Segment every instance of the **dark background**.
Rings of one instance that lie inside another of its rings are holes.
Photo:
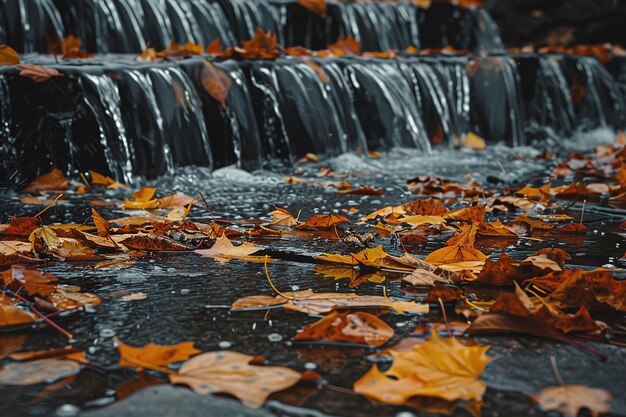
[[[626,0],[487,0],[486,5],[499,26],[504,41],[507,47],[518,47],[531,43],[537,46],[550,45],[554,46],[611,42],[626,47]]]

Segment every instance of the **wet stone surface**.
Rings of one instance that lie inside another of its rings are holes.
[[[91,312],[81,311],[60,319],[58,323],[75,335],[74,346],[84,349],[95,366],[89,366],[71,382],[50,394],[41,394],[46,386],[6,387],[0,390],[0,416],[44,416],[76,411],[72,406],[80,407],[86,417],[125,415],[317,416],[316,412],[337,416],[421,416],[432,415],[410,407],[380,405],[361,396],[329,388],[318,391],[274,394],[261,410],[252,411],[231,400],[199,396],[183,388],[151,387],[110,408],[98,409],[126,396],[122,386],[138,377],[134,370],[117,367],[118,355],[114,337],[135,347],[149,343],[174,344],[190,339],[200,351],[229,350],[266,357],[268,363],[290,367],[301,372],[314,368],[331,386],[348,388],[373,365],[375,349],[289,342],[301,326],[316,321],[317,317],[282,310],[231,312],[229,306],[240,297],[257,294],[272,295],[261,264],[232,260],[224,265],[193,253],[174,255],[150,255],[123,269],[90,269],[88,263],[49,263],[48,270],[67,284],[80,285],[83,290],[98,294],[104,302]],[[361,211],[351,219],[387,205],[396,205],[414,198],[406,188],[406,177],[425,174],[463,181],[469,171],[477,181],[487,184],[495,179],[509,186],[545,173],[545,162],[516,161],[512,153],[534,153],[533,149],[492,148],[483,153],[440,151],[431,156],[396,149],[378,160],[366,160],[354,155],[343,155],[327,162],[303,166],[311,174],[328,165],[338,172],[353,172],[352,183],[385,188],[384,196],[339,195],[332,189],[282,182],[293,171],[247,173],[230,167],[211,174],[201,169],[188,168],[154,182],[156,186],[193,195],[202,190],[214,216],[232,220],[265,217],[277,205],[306,217],[314,213],[356,207]],[[578,347],[529,337],[480,337],[480,342],[492,344],[489,354],[496,359],[487,366],[484,379],[488,386],[482,409],[482,416],[521,416],[544,415],[533,406],[529,395],[549,385],[556,385],[549,357],[556,357],[563,379],[570,384],[585,384],[612,392],[614,415],[626,415],[624,376],[626,372],[626,350],[590,342],[608,358],[607,363]],[[587,206],[585,217],[588,234],[564,240],[532,241],[486,252],[496,258],[501,250],[519,260],[545,247],[561,247],[573,255],[567,266],[591,268],[608,264],[623,268],[623,238],[615,232],[624,218],[624,211],[601,203]],[[267,265],[273,281],[279,289],[352,292],[420,300],[425,294],[404,292],[397,276],[389,275],[383,283],[366,282],[352,290],[346,280],[335,281],[320,274],[315,264],[300,262],[297,257],[286,257]],[[280,239],[258,239],[254,243],[282,253],[311,255],[323,252],[349,253],[351,248],[338,241],[304,233]],[[20,343],[23,350],[37,350],[67,345],[63,336],[49,328],[23,333],[0,334],[0,341]],[[46,222],[90,222],[90,204],[67,195],[68,204],[57,204],[46,213]],[[418,324],[443,320],[436,306],[428,316],[386,314],[383,319],[397,331],[391,345],[413,331]],[[0,198],[4,223],[12,215],[32,215],[37,208],[21,204],[16,195],[6,194]],[[144,292],[146,300],[124,302],[112,295],[121,292]],[[138,214],[111,207],[101,208],[105,219]],[[192,209],[191,219],[206,222],[212,219],[201,204]],[[388,252],[401,251],[389,238],[377,240]],[[428,242],[420,253],[428,253],[441,245],[440,240]],[[580,203],[570,206],[573,218],[580,216]],[[465,417],[469,413],[460,406],[452,415]]]

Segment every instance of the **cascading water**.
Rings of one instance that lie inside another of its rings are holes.
[[[603,126],[625,128],[626,65],[619,55],[605,66],[592,56],[485,53],[478,55],[412,55],[400,52],[396,58],[286,56],[275,60],[222,60],[206,56],[160,63],[139,63],[127,56],[107,57],[58,65],[58,61],[40,56],[27,57],[24,62],[57,68],[62,75],[40,83],[19,75],[14,67],[3,68],[0,86],[3,148],[3,178],[12,173],[11,183],[19,187],[53,166],[66,171],[93,169],[126,181],[134,174],[153,178],[178,166],[195,165],[218,167],[233,165],[250,170],[295,162],[308,152],[328,157],[351,151],[365,152],[399,146],[417,148],[427,153],[434,144],[457,144],[470,130],[490,140],[522,145],[531,140],[569,136],[580,130]],[[170,40],[208,43],[220,38],[226,46],[251,37],[257,25],[277,33],[278,39],[322,49],[337,36],[350,34],[361,40],[363,49],[402,49],[408,46],[451,46],[477,51],[503,49],[494,24],[486,10],[435,3],[426,12],[409,3],[329,3],[325,20],[291,0],[252,1],[230,0],[208,1],[184,0],[64,0],[32,2],[0,0],[0,11],[42,24],[36,30],[53,32],[52,39],[71,32],[84,38],[88,49],[98,52],[139,52],[144,46],[166,47]],[[222,104],[207,87],[210,66],[224,73],[230,85]],[[6,39],[16,39],[23,50],[42,50],[39,39],[25,37],[12,26],[5,26]]]
[[[14,46],[18,51],[26,53],[48,51],[47,41],[64,36],[65,28],[59,12],[53,0],[0,0],[0,38],[2,42]]]
[[[486,57],[477,57],[468,63],[468,71],[470,75],[470,82],[471,98],[470,111],[472,123],[472,130],[482,136],[506,143],[513,146],[518,146],[525,143],[525,137],[523,129],[524,117],[519,74],[515,62],[511,57],[501,56],[490,56]]]
[[[520,92],[524,104],[525,122],[525,133],[528,138],[540,140],[550,137],[570,137],[574,132],[576,122],[574,110],[570,97],[569,88],[558,61],[555,57],[527,54],[514,57],[521,80]]]

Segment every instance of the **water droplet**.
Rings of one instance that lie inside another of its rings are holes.
[[[317,368],[317,366],[316,364],[311,362],[308,362],[304,364],[304,368],[308,370],[313,370]]]
[[[55,414],[58,417],[71,417],[76,416],[80,413],[80,408],[72,404],[65,404],[56,409]]]
[[[188,289],[181,289],[180,292],[181,295],[188,295],[190,292],[190,290]]]
[[[231,347],[232,346],[232,342],[228,341],[221,341],[218,345],[220,349],[227,349]]]
[[[99,335],[104,338],[110,338],[114,336],[115,336],[115,331],[111,329],[107,328],[105,328],[100,330]]]
[[[269,334],[267,337],[270,342],[278,342],[282,341],[283,337],[283,336],[277,333],[271,333],[273,334]]]
[[[94,346],[90,346],[88,349],[88,353],[91,354],[95,354],[97,350],[98,349]]]
[[[292,291],[297,291],[299,290],[299,286],[297,285],[292,285],[291,288]]]

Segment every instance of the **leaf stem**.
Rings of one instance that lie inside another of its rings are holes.
[[[565,384],[560,374],[555,357],[551,355],[550,360],[555,377],[560,386],[565,386]]]

